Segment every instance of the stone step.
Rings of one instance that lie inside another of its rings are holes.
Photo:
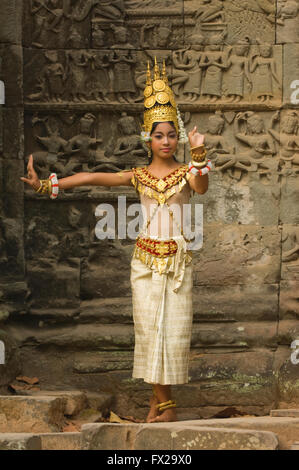
[[[64,433],[45,433],[37,435],[40,437],[42,450],[81,450],[81,432],[66,432]]]
[[[299,442],[297,442],[293,443],[290,447],[290,450],[299,450]]]
[[[32,396],[28,397],[20,396],[0,396],[0,432],[21,433],[39,433],[58,432],[62,430],[65,420],[64,414],[66,407],[67,401],[65,397],[36,397]]]
[[[277,409],[275,410],[271,410],[270,412],[270,416],[275,417],[288,417],[299,418],[299,409]]]
[[[279,443],[279,450],[288,450],[294,442],[299,441],[299,418],[294,417],[281,417],[263,416],[261,417],[251,416],[249,417],[242,417],[218,419],[207,419],[184,421],[184,426],[198,426],[237,429],[235,428],[242,429],[273,432],[277,436]]]
[[[97,424],[86,424],[81,427],[82,437],[82,450],[197,450],[276,450],[278,447],[278,440],[275,433],[267,431],[236,429],[199,426],[185,425],[176,421],[176,423],[127,424],[113,424],[107,423]]]
[[[40,436],[32,434],[26,433],[0,433],[0,451],[3,450],[42,450],[42,445]]]
[[[98,392],[68,391],[45,391],[30,392],[31,396],[0,396],[0,432],[47,433],[56,433],[62,431],[70,418],[78,423],[79,428],[82,423],[92,422],[96,419],[104,417],[108,415],[114,398],[111,394]]]

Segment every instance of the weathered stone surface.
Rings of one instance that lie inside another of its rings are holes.
[[[284,319],[289,320],[298,318],[299,312],[298,290],[299,286],[299,280],[282,280],[280,284],[280,317],[282,321]],[[296,273],[297,268],[295,263],[295,271]],[[282,330],[283,328],[284,322],[281,326]],[[290,264],[288,268],[291,268]]]
[[[247,405],[264,405],[265,412],[269,406],[273,408],[274,391],[276,386],[273,374],[273,366],[274,354],[266,350],[226,354],[225,364],[223,364],[222,354],[201,353],[191,354],[189,374],[190,378],[190,383],[185,385],[183,389],[179,388],[180,392],[176,391],[177,400],[183,404],[188,403],[189,406],[196,406],[195,402],[203,406],[212,406],[225,404],[226,406]]]
[[[244,178],[244,184],[238,183],[232,185],[232,181],[227,181],[220,176],[219,172],[211,170],[209,180],[209,189],[206,194],[200,195],[195,195],[193,199],[194,203],[203,204],[205,217],[204,224],[222,222],[222,224],[238,224],[262,226],[268,225],[272,226],[278,224],[279,210],[279,188],[276,182],[270,183],[267,185],[262,185],[257,174],[253,171],[248,177]]]
[[[25,328],[21,331],[17,329],[10,329],[18,340],[25,346],[33,341],[35,345],[43,345],[54,346],[57,348],[66,348],[73,351],[80,350],[98,351],[99,350],[112,350],[116,348],[128,350],[133,349],[134,339],[133,327],[130,325],[88,325],[72,325],[65,327],[52,328],[49,330],[46,328],[33,329]],[[51,335],[48,334],[51,330]]]
[[[241,417],[224,419],[194,420],[184,422],[184,426],[189,427],[189,426],[212,427],[236,429],[250,429],[258,431],[274,432],[279,442],[279,449],[288,449],[294,441],[298,440],[299,430],[299,418],[279,417],[266,416],[260,417],[251,416],[249,417]]]
[[[27,433],[17,432],[15,433],[0,433],[0,450],[8,450],[12,451],[19,450],[42,450],[41,440],[40,436]]]
[[[42,450],[56,450],[54,451],[61,450],[81,450],[81,436],[80,432],[67,432],[63,433],[46,433],[37,435],[41,441],[41,446]]]
[[[270,416],[275,417],[288,417],[293,418],[291,417],[298,418],[299,418],[299,409],[278,409],[276,410],[271,410],[270,415]]]
[[[97,299],[82,301],[80,304],[80,322],[83,323],[91,322],[96,323],[120,323],[124,324],[133,322],[132,309],[132,297],[113,297],[111,298]]]
[[[22,106],[23,102],[23,69],[22,65],[23,61],[23,50],[21,46],[13,45],[4,45],[0,44],[0,56],[2,60],[2,64],[1,75],[4,82],[5,88],[5,102],[8,107],[15,106]]]
[[[18,168],[18,174],[21,170],[20,177],[24,174],[25,165],[23,160],[24,156],[24,114],[22,108],[14,108],[6,106],[3,110],[3,120],[5,124],[3,131],[3,156],[5,160],[18,160],[21,164]],[[19,192],[24,193],[20,190],[24,185],[14,174],[14,183],[17,185],[18,191],[15,191],[15,198]],[[10,186],[10,192],[13,190],[14,186]]]
[[[299,44],[292,43],[283,45],[283,52],[284,62],[283,66],[284,68],[284,77],[285,77],[283,85],[283,103],[291,105],[298,105],[299,96],[298,73]],[[298,31],[298,25],[297,28]]]
[[[290,447],[290,450],[299,450],[299,442],[295,443]]]
[[[274,347],[277,343],[277,322],[263,322],[251,322],[211,323],[206,322],[193,325],[191,342],[192,346],[198,348],[211,347],[226,348],[229,350],[237,349],[239,348],[245,350],[254,347],[264,347],[262,346]]]
[[[228,285],[210,285],[198,286],[196,281],[194,281],[193,302],[194,320],[205,321],[276,321],[278,313],[278,284],[256,284],[248,285],[244,284]]]
[[[257,431],[247,431],[238,429],[218,428],[215,427],[211,428],[207,427],[185,426],[178,423],[161,423],[157,424],[137,424],[133,425],[103,424],[84,425],[82,428],[82,448],[86,450],[111,450],[117,448],[121,450],[222,450],[275,450],[278,446],[278,441],[276,436],[273,432]]]
[[[22,0],[4,0],[1,2],[0,21],[1,26],[0,37],[0,43],[19,44],[21,43],[22,25]]]
[[[41,390],[43,391],[34,392],[33,395],[35,397],[55,397],[59,398],[61,397],[65,399],[66,403],[64,411],[64,415],[69,416],[75,416],[80,412],[87,407],[87,397],[85,393],[80,391],[53,391]]]
[[[297,3],[292,1],[285,2],[284,0],[277,0],[277,13],[276,24],[277,38],[277,42],[282,43],[295,43],[299,41],[299,33],[298,29],[299,17],[299,11]]]
[[[43,433],[61,431],[64,423],[64,413],[66,405],[66,398],[36,397],[6,396],[0,396],[0,432],[6,432],[8,431],[18,433]]]

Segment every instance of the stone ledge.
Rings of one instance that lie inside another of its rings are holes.
[[[42,450],[41,439],[39,436],[27,433],[2,433],[0,436],[0,451],[5,450]]]
[[[299,418],[299,409],[278,409],[276,410],[271,410],[270,412],[270,416],[275,417],[286,417],[295,418]]]
[[[278,447],[278,440],[276,436],[273,432],[263,431],[210,427],[189,425],[185,425],[177,423],[135,424],[87,424],[82,426],[82,450],[89,450],[200,450],[276,450]]]
[[[64,424],[64,413],[67,401],[65,397],[42,397],[6,396],[0,396],[0,432],[7,432],[8,430],[12,433],[38,433],[57,432],[61,431]]]
[[[42,450],[81,450],[81,432],[67,432],[65,433],[42,433],[37,436],[41,439],[41,444]]]
[[[251,416],[251,417],[230,418],[220,419],[195,420],[185,421],[184,425],[188,427],[193,426],[216,427],[221,428],[242,429],[272,432],[277,436],[279,443],[279,450],[287,450],[294,442],[299,440],[299,418],[279,417],[266,416],[260,417]]]

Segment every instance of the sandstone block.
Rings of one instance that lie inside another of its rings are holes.
[[[299,439],[299,418],[282,417],[262,416],[257,417],[253,416],[243,417],[236,418],[218,419],[196,420],[183,422],[185,426],[196,426],[224,428],[235,429],[249,429],[259,431],[265,431],[275,433],[279,442],[279,449],[284,450],[289,449],[292,444]]]
[[[82,445],[83,449],[104,450],[120,449],[135,450],[250,450],[275,450],[278,446],[278,441],[276,435],[271,432],[248,430],[232,429],[226,428],[186,426],[179,423],[161,423],[157,424],[124,425],[112,424],[104,424],[84,425],[82,428]]]
[[[58,398],[54,397],[33,397],[11,396],[0,396],[0,407],[2,419],[0,421],[0,432],[7,432],[7,430],[14,433],[38,433],[56,432],[62,429],[64,422],[64,413],[66,405],[66,399],[62,397]]]
[[[40,437],[42,450],[81,450],[81,434],[78,432],[70,432],[68,433],[48,433],[38,434],[39,439]]]
[[[36,435],[25,433],[4,433],[0,435],[0,450],[8,450],[12,451],[17,450],[42,450],[41,443],[41,438]]]
[[[299,418],[299,409],[278,409],[276,410],[271,410],[270,412],[270,416],[275,417],[288,417],[293,418],[291,417],[298,418]]]

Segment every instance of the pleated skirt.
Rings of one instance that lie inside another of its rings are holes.
[[[188,373],[193,314],[192,296],[193,274],[193,267],[192,262],[183,266],[180,280],[182,281],[179,289],[175,289],[176,283],[174,277],[174,272],[160,273],[151,269],[138,258],[133,257],[131,261],[131,273],[130,277],[132,293],[134,327],[135,339],[133,378],[142,378],[146,382],[152,384],[170,385],[188,383]]]

